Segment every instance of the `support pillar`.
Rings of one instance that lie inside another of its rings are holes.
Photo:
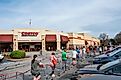
[[[57,50],[60,50],[61,46],[61,43],[60,34],[58,34],[56,35],[57,39]]]
[[[18,37],[19,36],[15,35],[13,37],[13,51],[18,50]]]
[[[45,40],[45,35],[43,35],[41,36],[42,40],[42,51],[46,51],[46,47]]]

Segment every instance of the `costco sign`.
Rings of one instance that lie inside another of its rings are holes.
[[[37,36],[39,32],[21,32],[21,35],[24,36]]]

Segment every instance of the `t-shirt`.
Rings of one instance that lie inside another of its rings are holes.
[[[39,61],[36,61],[35,59],[34,63],[31,64],[32,71],[33,70],[38,70]]]
[[[82,50],[83,55],[84,53],[85,55],[86,50],[84,47]]]
[[[38,75],[40,73],[39,66],[39,61],[34,60],[36,61],[35,62],[31,64],[31,71],[32,75]]]
[[[102,51],[102,48],[100,46],[99,51]]]
[[[74,50],[72,54],[72,58],[76,58],[78,53]]]
[[[67,56],[66,55],[67,53],[63,51],[62,54],[62,60],[67,60]]]
[[[76,53],[80,53],[80,50],[79,49],[75,50],[78,52]]]
[[[77,54],[77,58],[81,57],[80,56],[80,50],[78,49],[76,50]]]
[[[86,52],[89,53],[90,51],[90,49],[88,48],[86,48]]]

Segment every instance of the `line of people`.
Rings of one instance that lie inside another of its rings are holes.
[[[73,50],[73,52],[72,56],[68,56],[67,53],[67,49],[64,49],[61,53],[61,54],[60,58],[61,56],[62,66],[61,65],[62,69],[64,72],[67,71],[67,62],[68,60],[72,60],[72,62],[69,62],[74,66],[75,66],[77,62],[78,59],[79,61],[80,57],[80,50],[79,49]],[[34,77],[33,76],[33,80],[40,80],[41,78],[41,68],[45,68],[43,67],[48,66],[43,63],[41,62],[43,61],[38,61],[37,59],[37,55],[35,55],[34,54],[33,59],[31,62],[31,72]],[[52,71],[50,74],[50,76],[55,76],[54,71],[55,73],[56,64],[57,66],[58,59],[55,54],[56,53],[51,53],[50,58],[50,63],[47,65],[51,67]]]
[[[67,53],[67,49],[63,49],[62,53],[61,51],[61,55],[60,58],[61,56],[62,65],[62,69],[63,71],[67,71],[67,64],[68,60],[72,60],[73,61],[69,63],[71,63],[71,65],[75,66],[78,62],[79,61],[81,60],[79,59],[85,59],[86,50],[84,46],[82,50],[81,48],[81,50],[77,48],[76,49],[72,49],[74,50],[70,53],[69,54],[68,56]],[[37,55],[35,55],[34,54],[33,59],[31,62],[31,72],[34,77],[33,80],[40,80],[41,77],[41,73],[40,75],[41,71],[40,68],[44,68],[46,65],[41,62],[43,61],[37,61]],[[50,76],[56,76],[54,74],[55,70],[58,60],[58,59],[55,54],[56,53],[51,53],[50,58],[50,64],[47,65],[50,66],[52,70],[52,73],[51,71]],[[69,56],[70,55],[72,56]]]

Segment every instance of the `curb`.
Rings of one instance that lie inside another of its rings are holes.
[[[22,59],[6,59],[6,60],[14,62],[22,61],[31,60],[31,58],[24,58]]]

